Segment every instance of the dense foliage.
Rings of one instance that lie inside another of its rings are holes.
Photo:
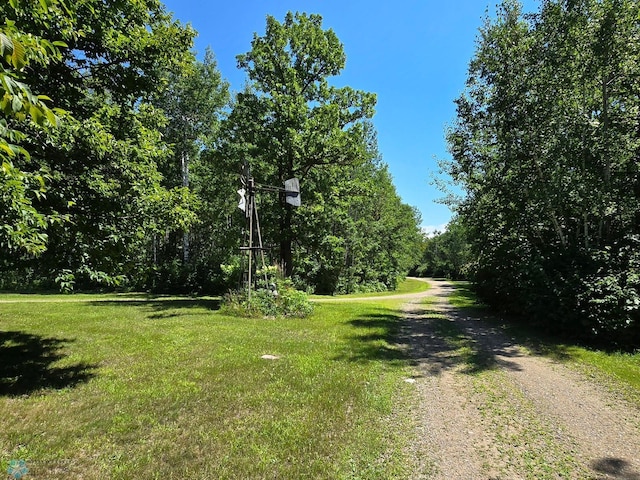
[[[210,50],[200,62],[191,49],[195,31],[171,18],[159,0],[126,0],[122,1],[12,0],[0,4],[0,13],[6,20],[0,31],[0,158],[2,164],[0,221],[0,288],[56,287],[66,290],[109,287],[142,288],[158,291],[219,292],[237,284],[244,219],[236,204],[241,165],[247,160],[258,182],[279,187],[286,178],[299,177],[303,192],[303,206],[295,211],[275,193],[259,196],[266,245],[273,247],[269,262],[279,263],[299,287],[325,292],[391,288],[415,261],[418,217],[416,211],[401,202],[377,151],[372,123],[375,94],[331,86],[327,79],[343,69],[346,55],[334,32],[323,29],[319,15],[288,14],[282,24],[268,16],[265,35],[255,35],[249,52],[238,57],[239,66],[248,72],[248,88],[231,98]]]
[[[341,73],[346,61],[342,45],[332,30],[323,30],[321,16],[289,13],[282,24],[268,16],[265,36],[254,35],[250,52],[238,56],[238,64],[247,71],[251,85],[238,95],[233,110],[226,123],[222,150],[224,159],[239,167],[243,159],[248,161],[257,180],[267,185],[282,186],[286,179],[298,177],[302,185],[303,206],[297,209],[285,203],[283,195],[262,198],[266,242],[278,250],[278,262],[288,277],[294,275],[296,282],[323,293],[350,292],[358,288],[385,289],[392,287],[411,265],[418,237],[416,212],[400,202],[386,167],[379,158],[374,131],[370,121],[374,111],[375,95],[347,87],[337,88],[330,85],[327,78]]]
[[[45,95],[35,95],[28,83],[28,70],[45,66],[61,57],[59,47],[67,45],[63,42],[49,40],[36,35],[29,35],[18,28],[14,22],[7,20],[0,28],[0,109],[2,113],[0,120],[0,200],[3,207],[0,211],[0,246],[8,252],[24,252],[36,255],[44,251],[47,239],[46,228],[48,223],[61,219],[56,213],[46,214],[36,209],[34,202],[45,195],[46,190],[45,181],[48,177],[48,171],[45,167],[26,169],[21,163],[30,163],[31,155],[21,144],[28,136],[26,130],[31,129],[45,137],[48,130],[58,124],[60,109],[50,109],[46,102],[51,100]],[[34,15],[42,15],[49,11],[59,12],[59,5],[52,1],[48,7],[41,4],[33,5]],[[16,2],[10,2],[12,10],[16,8]],[[70,34],[65,29],[65,37]]]
[[[413,267],[410,274],[421,277],[443,277],[456,280],[466,279],[472,266],[472,257],[465,229],[455,217],[443,232],[435,232],[431,237],[424,236],[419,262]]]
[[[149,239],[153,232],[175,229],[194,222],[189,193],[163,188],[158,164],[170,153],[156,126],[166,120],[149,101],[150,96],[165,85],[168,73],[183,68],[194,32],[173,22],[158,1],[132,2],[103,2],[95,0],[66,4],[62,2],[40,2],[41,8],[30,8],[34,2],[16,1],[0,5],[0,13],[23,37],[50,38],[64,41],[48,62],[24,66],[33,92],[51,92],[54,103],[71,113],[56,129],[43,134],[36,130],[27,131],[21,143],[30,155],[15,155],[14,165],[28,174],[43,171],[50,172],[42,182],[46,191],[32,200],[33,207],[41,216],[60,215],[66,220],[46,226],[46,247],[34,252],[26,248],[20,254],[3,249],[0,260],[18,284],[40,282],[46,285],[55,281],[66,290],[78,286],[115,285],[134,280],[147,268]],[[3,280],[8,283],[13,279],[8,273]],[[35,260],[32,253],[41,254]]]
[[[496,21],[488,21],[481,30],[477,50],[470,65],[466,92],[457,102],[457,122],[447,135],[454,160],[449,167],[450,173],[467,191],[457,213],[469,236],[475,260],[474,277],[485,300],[516,313],[524,314],[540,324],[632,348],[640,345],[640,117],[640,4],[633,0],[544,0],[538,13],[524,17],[517,1],[503,1]]]

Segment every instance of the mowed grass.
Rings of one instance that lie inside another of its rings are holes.
[[[610,389],[619,393],[628,400],[640,407],[640,349],[634,354],[599,350],[568,343],[540,333],[522,323],[505,323],[504,326],[508,333],[516,337],[520,342],[529,347],[532,352],[546,356],[567,364],[606,384]],[[450,301],[454,306],[479,310],[488,308],[476,298],[468,282],[455,282],[456,290],[451,296]]]
[[[216,299],[169,298],[20,296],[17,302],[0,304],[0,470],[6,471],[10,460],[26,460],[30,478],[55,479],[153,478],[280,479],[371,479],[408,478],[411,466],[405,456],[407,416],[403,414],[403,398],[409,398],[410,388],[403,380],[410,372],[404,353],[392,343],[399,319],[398,301],[317,305],[312,318],[253,320],[228,317],[218,312]],[[275,355],[275,360],[262,359],[262,355]],[[0,296],[0,300],[17,300],[12,296]]]

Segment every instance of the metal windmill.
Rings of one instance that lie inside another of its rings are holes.
[[[238,207],[244,212],[247,224],[243,241],[243,246],[240,247],[241,252],[246,252],[248,256],[248,265],[246,278],[244,272],[242,277],[246,279],[249,300],[251,296],[253,282],[254,258],[254,252],[259,253],[264,275],[265,285],[268,281],[266,271],[265,257],[264,253],[266,249],[263,245],[256,198],[257,191],[284,193],[286,203],[296,207],[301,205],[299,180],[295,178],[285,180],[284,187],[279,187],[257,184],[252,175],[248,163],[245,161],[241,178],[241,187],[237,192],[240,196]]]

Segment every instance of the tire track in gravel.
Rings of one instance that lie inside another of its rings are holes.
[[[421,304],[423,295],[404,305],[405,317],[400,337],[415,367],[415,386],[419,401],[414,412],[418,439],[411,452],[416,464],[423,467],[412,478],[447,479],[601,479],[640,480],[640,411],[617,397],[604,387],[561,364],[528,352],[497,328],[490,326],[467,311],[451,308],[446,297],[454,290],[449,282],[430,280],[433,304]]]

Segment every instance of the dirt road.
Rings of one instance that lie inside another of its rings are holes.
[[[424,295],[418,295],[405,305],[406,316],[400,341],[406,346],[414,363],[417,406],[413,412],[419,440],[412,448],[412,455],[419,466],[414,478],[451,480],[494,479],[607,479],[640,480],[640,411],[603,386],[561,364],[531,353],[500,331],[468,313],[451,307],[446,298],[453,289],[448,282],[429,280],[433,288],[427,294],[434,299],[432,304],[423,304]]]

